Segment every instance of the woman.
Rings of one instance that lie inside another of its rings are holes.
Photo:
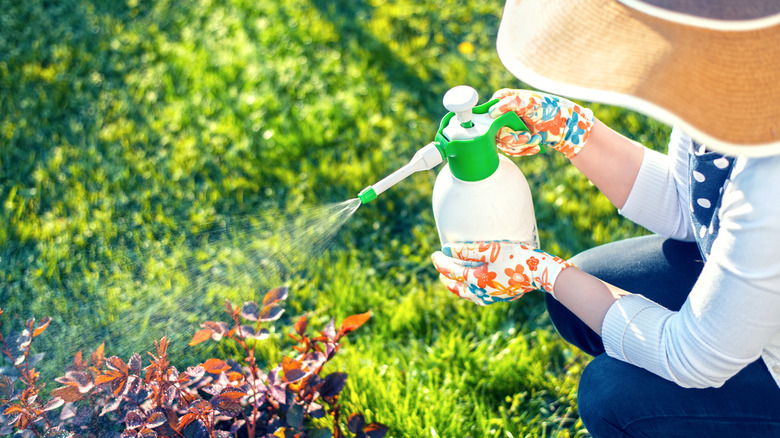
[[[656,234],[593,248],[567,261],[520,243],[490,242],[449,245],[432,257],[448,290],[484,306],[503,294],[541,290],[547,292],[548,311],[557,329],[565,338],[595,357],[586,368],[580,383],[578,403],[583,422],[594,437],[633,436],[663,437],[682,436],[780,436],[780,203],[776,199],[780,177],[780,1],[569,0],[509,0],[499,30],[498,50],[503,63],[520,79],[539,88],[577,98],[627,106],[674,125],[667,155],[657,153],[616,133],[597,120],[591,111],[558,96],[524,90],[501,90],[491,115],[514,110],[526,123],[530,132],[500,131],[497,145],[509,155],[529,155],[543,144],[561,152],[610,199],[623,215]]]

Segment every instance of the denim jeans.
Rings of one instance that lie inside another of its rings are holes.
[[[618,437],[648,437],[659,438],[682,437],[780,437],[780,390],[761,359],[747,366],[719,388],[694,389],[681,387],[643,369],[607,356],[600,337],[552,297],[547,295],[548,312],[559,333],[568,341],[595,357],[587,366],[579,383],[578,404],[580,416],[593,438]],[[666,239],[659,236],[645,236],[604,245],[584,252],[571,259],[580,269],[625,290],[643,295],[672,310],[680,309],[703,267],[697,244]]]

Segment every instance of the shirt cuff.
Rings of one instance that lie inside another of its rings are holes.
[[[602,338],[607,354],[612,357],[648,369],[655,370],[660,362],[661,340],[664,325],[667,319],[674,313],[641,295],[631,294],[616,300],[608,310],[602,325]]]

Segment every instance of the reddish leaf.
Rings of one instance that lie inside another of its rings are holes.
[[[307,373],[300,369],[292,369],[292,370],[285,372],[284,377],[287,382],[292,383],[293,383],[304,378],[307,374]]]
[[[271,397],[281,404],[287,404],[287,399],[286,390],[280,385],[272,384],[267,385],[268,393]]]
[[[112,382],[113,381],[118,378],[122,378],[124,376],[120,372],[112,370],[108,370],[103,374],[97,376],[94,383],[96,386]]]
[[[141,429],[138,435],[137,436],[141,438],[158,438],[158,437],[157,433],[153,430],[145,427],[145,428]]]
[[[66,403],[63,399],[58,397],[54,397],[46,403],[43,407],[43,411],[50,411],[58,408],[64,405]]]
[[[67,402],[75,402],[83,399],[83,396],[76,387],[70,386],[66,386],[64,387],[58,388],[52,391],[51,394],[52,397],[58,397]]]
[[[266,339],[270,336],[270,332],[269,330],[265,328],[261,328],[253,337],[252,335],[252,339],[258,340],[262,340]]]
[[[265,307],[271,304],[275,304],[279,301],[286,299],[288,295],[288,287],[286,286],[275,288],[267,292],[263,299],[262,306]]]
[[[349,416],[347,423],[348,430],[356,435],[358,432],[362,432],[365,424],[365,419],[361,413],[354,413]]]
[[[163,396],[162,405],[160,406],[169,407],[174,403],[177,398],[178,392],[176,387],[172,386],[168,386],[164,391]],[[177,373],[174,379],[179,378]]]
[[[48,326],[51,321],[51,317],[46,316],[42,318],[40,323],[35,329],[32,333],[32,336],[35,337],[39,336]]]
[[[151,414],[146,420],[146,426],[150,428],[155,428],[160,426],[164,424],[167,420],[167,418],[163,412],[158,411]]]
[[[259,320],[264,322],[277,320],[284,313],[284,309],[278,305],[273,304],[263,307],[263,308],[260,314]]]
[[[220,412],[222,414],[232,418],[240,415],[243,410],[241,404],[236,401],[224,399],[220,398],[216,405],[216,407]]]
[[[111,387],[112,392],[115,396],[119,396],[125,390],[128,385],[128,379],[124,376],[117,379],[112,382]]]
[[[254,328],[248,325],[241,325],[239,330],[236,331],[238,332],[240,337],[244,339],[250,338],[254,338],[256,334]]]
[[[217,341],[228,332],[229,328],[228,324],[224,322],[207,321],[200,325],[213,331],[213,340]]]
[[[364,324],[373,314],[373,312],[369,310],[370,311],[360,314],[352,315],[348,317],[343,321],[339,330],[340,334],[345,334],[355,330]]]
[[[77,413],[77,408],[76,403],[68,402],[63,406],[59,416],[60,420],[67,420],[71,419],[75,417]]]
[[[301,367],[301,363],[296,360],[286,356],[284,356],[282,362],[282,368],[284,373],[286,373],[291,370],[296,369],[300,369]]]
[[[260,315],[260,309],[256,302],[248,301],[243,304],[241,311],[241,316],[246,319],[250,321],[257,321]]]
[[[30,346],[32,339],[27,330],[26,330],[20,335],[19,335],[16,341],[19,349],[24,350]],[[24,361],[25,357],[24,355],[20,355],[15,365],[19,365]]]
[[[168,341],[167,334],[160,339],[159,344],[156,340],[155,342],[155,346],[159,357],[166,355],[169,342]]]
[[[363,431],[368,438],[381,438],[385,436],[388,432],[388,428],[386,425],[378,423],[372,423],[365,426]]]
[[[141,374],[142,366],[142,360],[140,354],[134,353],[130,358],[128,362],[129,369],[129,373],[138,376]]]
[[[208,373],[214,374],[218,374],[222,372],[230,369],[230,366],[225,362],[219,359],[211,358],[201,365]]]
[[[23,410],[21,406],[17,404],[12,404],[4,411],[4,415],[14,415],[23,412]]]
[[[73,382],[75,382],[79,392],[83,394],[87,392],[92,389],[93,385],[91,376],[86,373],[78,371],[70,371],[66,373],[66,378],[69,378]],[[68,385],[73,386],[69,382]]]
[[[205,374],[205,370],[202,366],[198,365],[199,366],[192,367],[188,367],[188,368],[185,373],[187,375],[192,379],[195,380],[200,378]]]
[[[32,423],[31,417],[28,414],[24,413],[18,416],[16,420],[16,425],[19,430],[23,430],[28,428]],[[13,421],[15,420],[11,419],[11,423],[15,422]]]
[[[208,328],[203,328],[196,333],[190,342],[188,346],[193,346],[208,340],[212,337],[213,331]]]
[[[202,414],[207,414],[211,412],[212,408],[211,404],[207,401],[203,399],[198,399],[190,405],[190,411]]]
[[[228,387],[221,392],[219,396],[221,398],[232,400],[237,400],[243,397],[249,395],[235,387]]]
[[[331,397],[339,394],[344,387],[348,376],[346,373],[335,372],[328,375],[323,381],[318,390],[321,396],[326,397]]]
[[[102,368],[105,361],[104,351],[105,347],[105,343],[102,343],[91,355],[91,361],[93,366],[98,369]]]
[[[180,431],[183,429],[193,421],[197,418],[196,414],[192,413],[187,413],[180,418],[177,426],[176,427],[176,431]]]
[[[295,324],[294,327],[295,330],[298,335],[301,336],[305,333],[308,323],[306,315],[302,315]]]
[[[111,399],[104,405],[102,410],[99,416],[102,416],[108,413],[118,410],[123,399],[122,397],[116,397]]]
[[[319,404],[315,402],[313,402],[309,405],[308,409],[308,413],[311,418],[321,418],[325,417],[326,413],[322,405]]]
[[[127,364],[120,358],[116,356],[112,356],[107,359],[107,364],[108,368],[118,371],[124,375],[128,375],[129,368]]]
[[[226,375],[229,381],[234,382],[238,382],[243,381],[245,377],[243,373],[239,372],[231,371],[227,373],[226,374]]]
[[[125,422],[127,428],[131,429],[135,429],[141,427],[145,424],[144,418],[140,412],[136,410],[127,413],[123,421]]]
[[[335,320],[332,318],[321,333],[324,336],[329,340],[333,340],[334,339],[336,335],[335,326]]]
[[[8,400],[13,397],[14,389],[14,384],[10,377],[6,375],[0,375],[0,400]]]
[[[87,363],[83,360],[82,351],[78,351],[74,357],[73,366],[75,369],[82,370],[87,366]]]
[[[74,381],[69,377],[66,375],[67,376],[62,376],[54,379],[56,383],[60,383],[65,385],[77,387],[78,383]]]

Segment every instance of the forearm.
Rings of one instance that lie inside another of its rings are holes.
[[[616,208],[622,208],[630,193],[642,162],[644,154],[644,147],[614,131],[596,119],[585,147],[575,156],[571,160],[572,164],[580,170],[611,202]]]
[[[554,286],[556,299],[567,308],[598,334],[601,335],[601,330],[605,315],[614,302],[623,295],[627,296],[628,292],[604,282],[585,272],[575,268],[566,268],[558,276]]]

